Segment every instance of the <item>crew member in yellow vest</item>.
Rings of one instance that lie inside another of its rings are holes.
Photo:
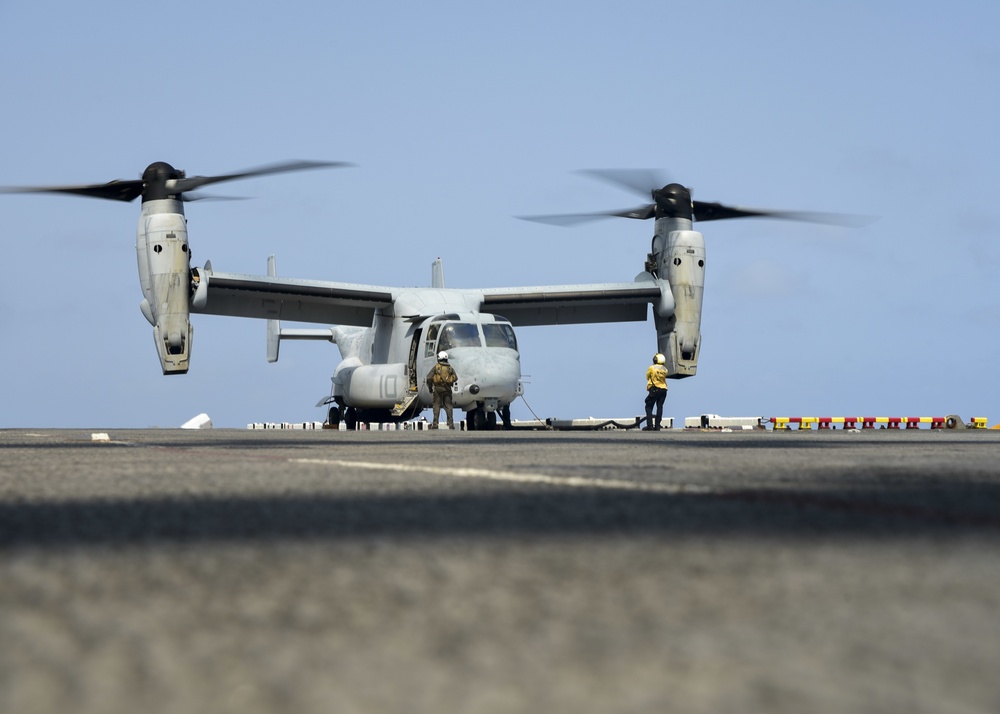
[[[663,354],[658,353],[653,356],[653,364],[647,369],[646,376],[647,397],[645,399],[646,424],[642,430],[660,430],[662,418],[664,402],[667,394],[665,358]],[[654,405],[656,409],[655,420],[653,415]]]
[[[438,355],[438,362],[427,375],[426,382],[432,393],[433,423],[430,428],[437,429],[439,425],[439,417],[442,406],[444,407],[449,428],[454,429],[452,392],[453,386],[457,380],[457,374],[448,362],[448,353],[442,350]]]

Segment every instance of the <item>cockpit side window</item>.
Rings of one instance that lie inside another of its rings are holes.
[[[511,325],[503,323],[482,324],[486,345],[488,347],[505,347],[517,350],[517,345],[515,335]]]
[[[482,345],[477,325],[469,323],[448,323],[441,329],[438,347],[438,351],[444,351],[458,347],[478,347]]]
[[[438,323],[433,323],[428,329],[426,339],[424,357],[430,357],[435,355],[435,345],[441,325]]]

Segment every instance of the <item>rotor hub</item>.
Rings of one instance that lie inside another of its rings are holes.
[[[157,161],[149,165],[142,174],[142,198],[143,202],[150,200],[159,200],[176,197],[179,192],[172,192],[167,189],[167,181],[180,179],[185,177],[185,172],[176,169],[167,162]]]
[[[158,161],[149,165],[142,174],[142,180],[147,183],[153,183],[159,181],[165,181],[169,179],[184,178],[184,172],[176,169],[167,162]]]
[[[691,194],[689,189],[680,184],[670,183],[662,188],[652,190],[651,194],[656,206],[656,218],[670,217],[675,218],[685,218],[691,220],[693,216],[693,210]]]

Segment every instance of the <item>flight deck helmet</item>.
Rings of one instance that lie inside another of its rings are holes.
[[[446,351],[442,351],[438,353],[437,357],[438,361],[443,362],[447,362],[448,360],[448,355]]]
[[[665,364],[665,356],[661,353],[656,353],[653,357],[653,363],[659,365]]]

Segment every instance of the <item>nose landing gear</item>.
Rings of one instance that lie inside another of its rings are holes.
[[[469,431],[492,430],[496,428],[497,418],[496,411],[487,411],[484,406],[480,405],[475,408],[468,411],[466,418],[466,429]]]
[[[467,431],[493,430],[497,428],[498,413],[504,429],[511,429],[510,411],[509,404],[492,404],[480,402],[477,406],[467,412],[466,421],[466,427]]]

